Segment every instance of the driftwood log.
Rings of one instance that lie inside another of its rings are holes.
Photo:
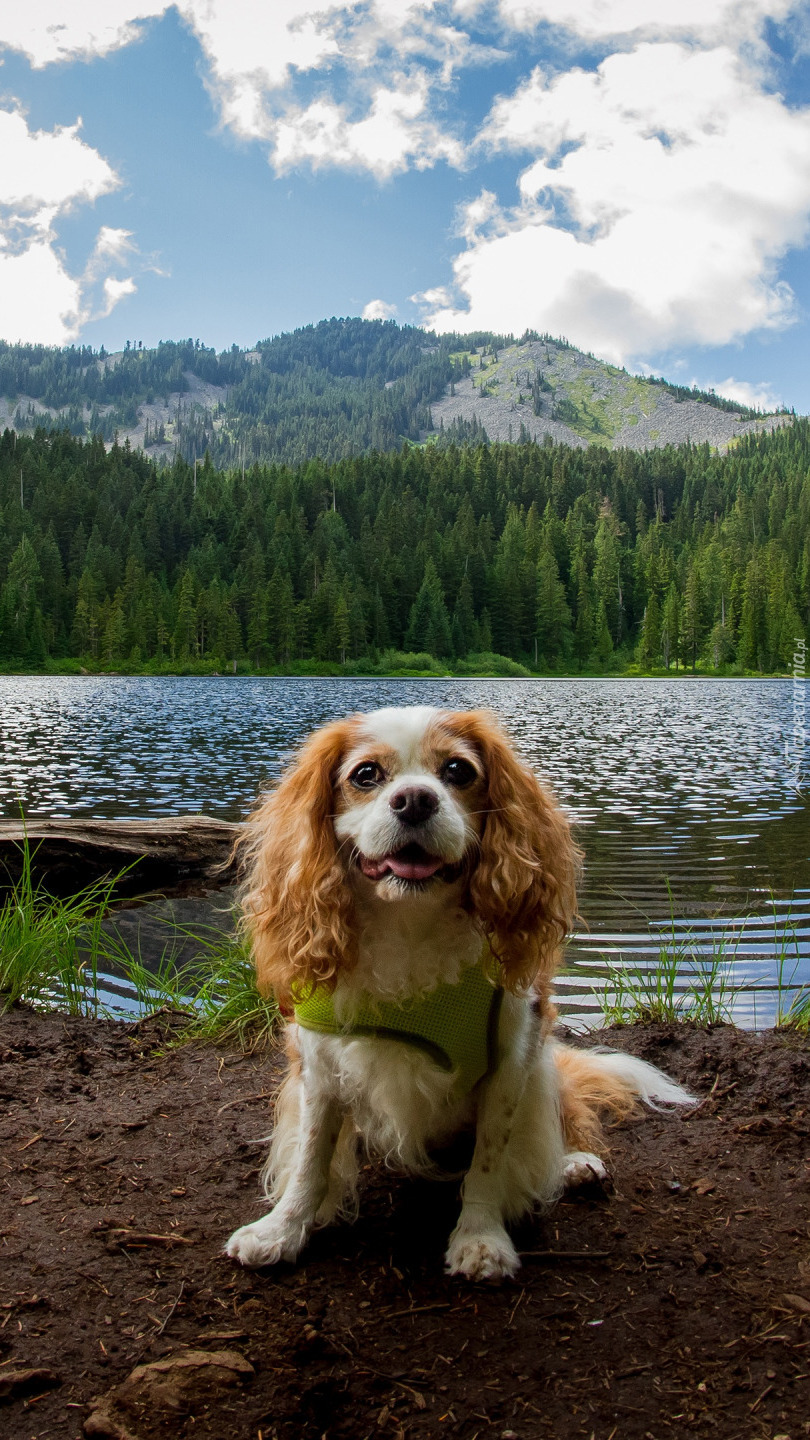
[[[242,827],[204,815],[141,820],[54,819],[0,820],[0,891],[19,881],[23,868],[24,844],[27,838],[34,878],[54,895],[67,896],[97,880],[127,872],[116,885],[117,896],[141,895],[152,892],[180,893],[233,883],[236,875],[231,851]]]

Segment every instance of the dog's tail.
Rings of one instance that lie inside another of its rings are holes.
[[[553,1056],[558,1075],[561,1107],[567,1149],[591,1151],[597,1148],[603,1136],[601,1122],[604,1116],[620,1121],[638,1111],[640,1101],[654,1109],[664,1106],[690,1106],[696,1103],[695,1098],[654,1066],[631,1055],[602,1049],[580,1050],[553,1041]]]

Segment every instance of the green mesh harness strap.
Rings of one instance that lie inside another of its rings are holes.
[[[363,1000],[344,1023],[336,1017],[332,995],[322,986],[294,1007],[295,1019],[303,1028],[348,1038],[356,1036],[388,1039],[411,1045],[424,1051],[444,1070],[457,1072],[457,1089],[466,1094],[496,1066],[498,1025],[503,989],[494,981],[495,966],[488,949],[477,966],[466,968],[457,984],[441,984],[424,997],[395,1002]]]

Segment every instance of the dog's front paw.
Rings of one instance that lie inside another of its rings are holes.
[[[257,1268],[278,1263],[282,1261],[292,1262],[296,1260],[305,1240],[305,1236],[300,1225],[292,1227],[276,1220],[272,1213],[251,1224],[243,1226],[232,1234],[225,1247],[226,1254],[247,1268]]]
[[[511,1240],[503,1227],[481,1231],[456,1230],[451,1238],[445,1259],[445,1267],[448,1274],[462,1276],[474,1282],[495,1282],[513,1277],[520,1266],[520,1260]]]
[[[593,1153],[581,1151],[572,1151],[565,1155],[563,1169],[563,1181],[566,1188],[573,1188],[590,1184],[606,1185],[610,1179],[609,1171],[602,1160]]]

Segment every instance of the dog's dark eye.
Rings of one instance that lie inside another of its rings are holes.
[[[444,766],[441,773],[441,778],[447,783],[456,787],[465,787],[472,783],[477,777],[474,767],[466,760],[462,758],[451,758]]]
[[[373,788],[383,782],[385,777],[381,767],[375,762],[363,762],[349,775],[350,783],[356,788],[365,790]]]

